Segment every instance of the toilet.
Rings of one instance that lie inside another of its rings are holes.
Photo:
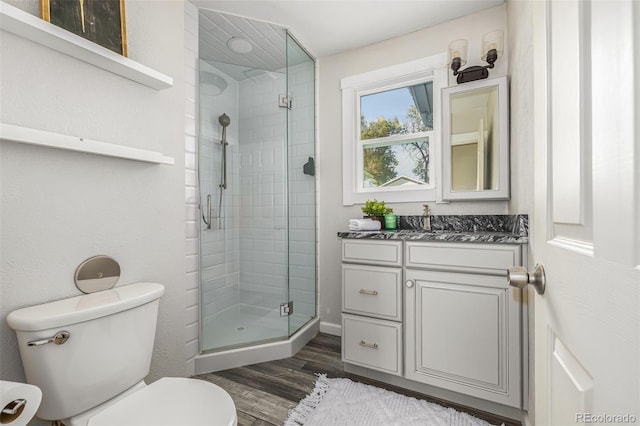
[[[41,388],[42,401],[36,415],[41,420],[60,421],[68,426],[162,425],[208,425],[233,426],[237,424],[236,408],[229,394],[217,385],[201,380],[177,377],[166,377],[147,385],[143,379],[149,374],[160,298],[164,292],[164,286],[157,283],[137,283],[16,310],[8,315],[7,323],[16,333],[27,382]]]

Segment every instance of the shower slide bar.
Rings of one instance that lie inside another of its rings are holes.
[[[227,189],[227,146],[229,145],[226,139],[226,130],[229,125],[231,121],[229,117],[224,112],[219,118],[219,122],[222,127],[222,136],[221,140],[222,150],[222,171],[221,184],[218,186],[223,189]]]
[[[219,186],[220,190],[219,194],[218,211],[218,229],[222,228],[222,206],[223,190],[227,190],[227,148],[229,144],[226,139],[226,130],[231,121],[229,117],[224,113],[217,119],[222,127],[222,132],[221,143],[222,147],[221,166],[221,180]],[[207,194],[207,207],[206,214],[202,211],[202,219],[207,226],[206,229],[212,229],[212,198],[211,194]]]

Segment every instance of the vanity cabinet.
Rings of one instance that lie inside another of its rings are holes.
[[[521,265],[521,246],[507,245],[405,242],[405,336],[405,378],[517,408],[522,407],[521,322],[521,290],[507,286],[506,269]]]
[[[342,361],[395,375],[401,375],[403,359],[402,298],[402,241],[374,241],[342,240]]]
[[[518,409],[523,408],[522,373],[522,291],[507,285],[506,272],[508,268],[522,265],[523,249],[519,244],[496,244],[342,239],[342,358],[344,362],[398,376],[409,383],[416,382]],[[392,383],[401,384],[394,378]]]

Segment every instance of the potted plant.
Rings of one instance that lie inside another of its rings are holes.
[[[373,220],[379,221],[381,224],[381,229],[385,229],[384,215],[392,213],[394,209],[386,207],[384,200],[379,202],[375,199],[373,200],[367,200],[361,210],[365,214],[365,218],[369,218]]]

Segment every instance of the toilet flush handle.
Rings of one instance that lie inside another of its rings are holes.
[[[53,337],[37,340],[29,341],[26,346],[38,346],[46,344],[51,343],[58,345],[64,344],[70,337],[70,333],[67,331],[61,331],[52,336]]]

